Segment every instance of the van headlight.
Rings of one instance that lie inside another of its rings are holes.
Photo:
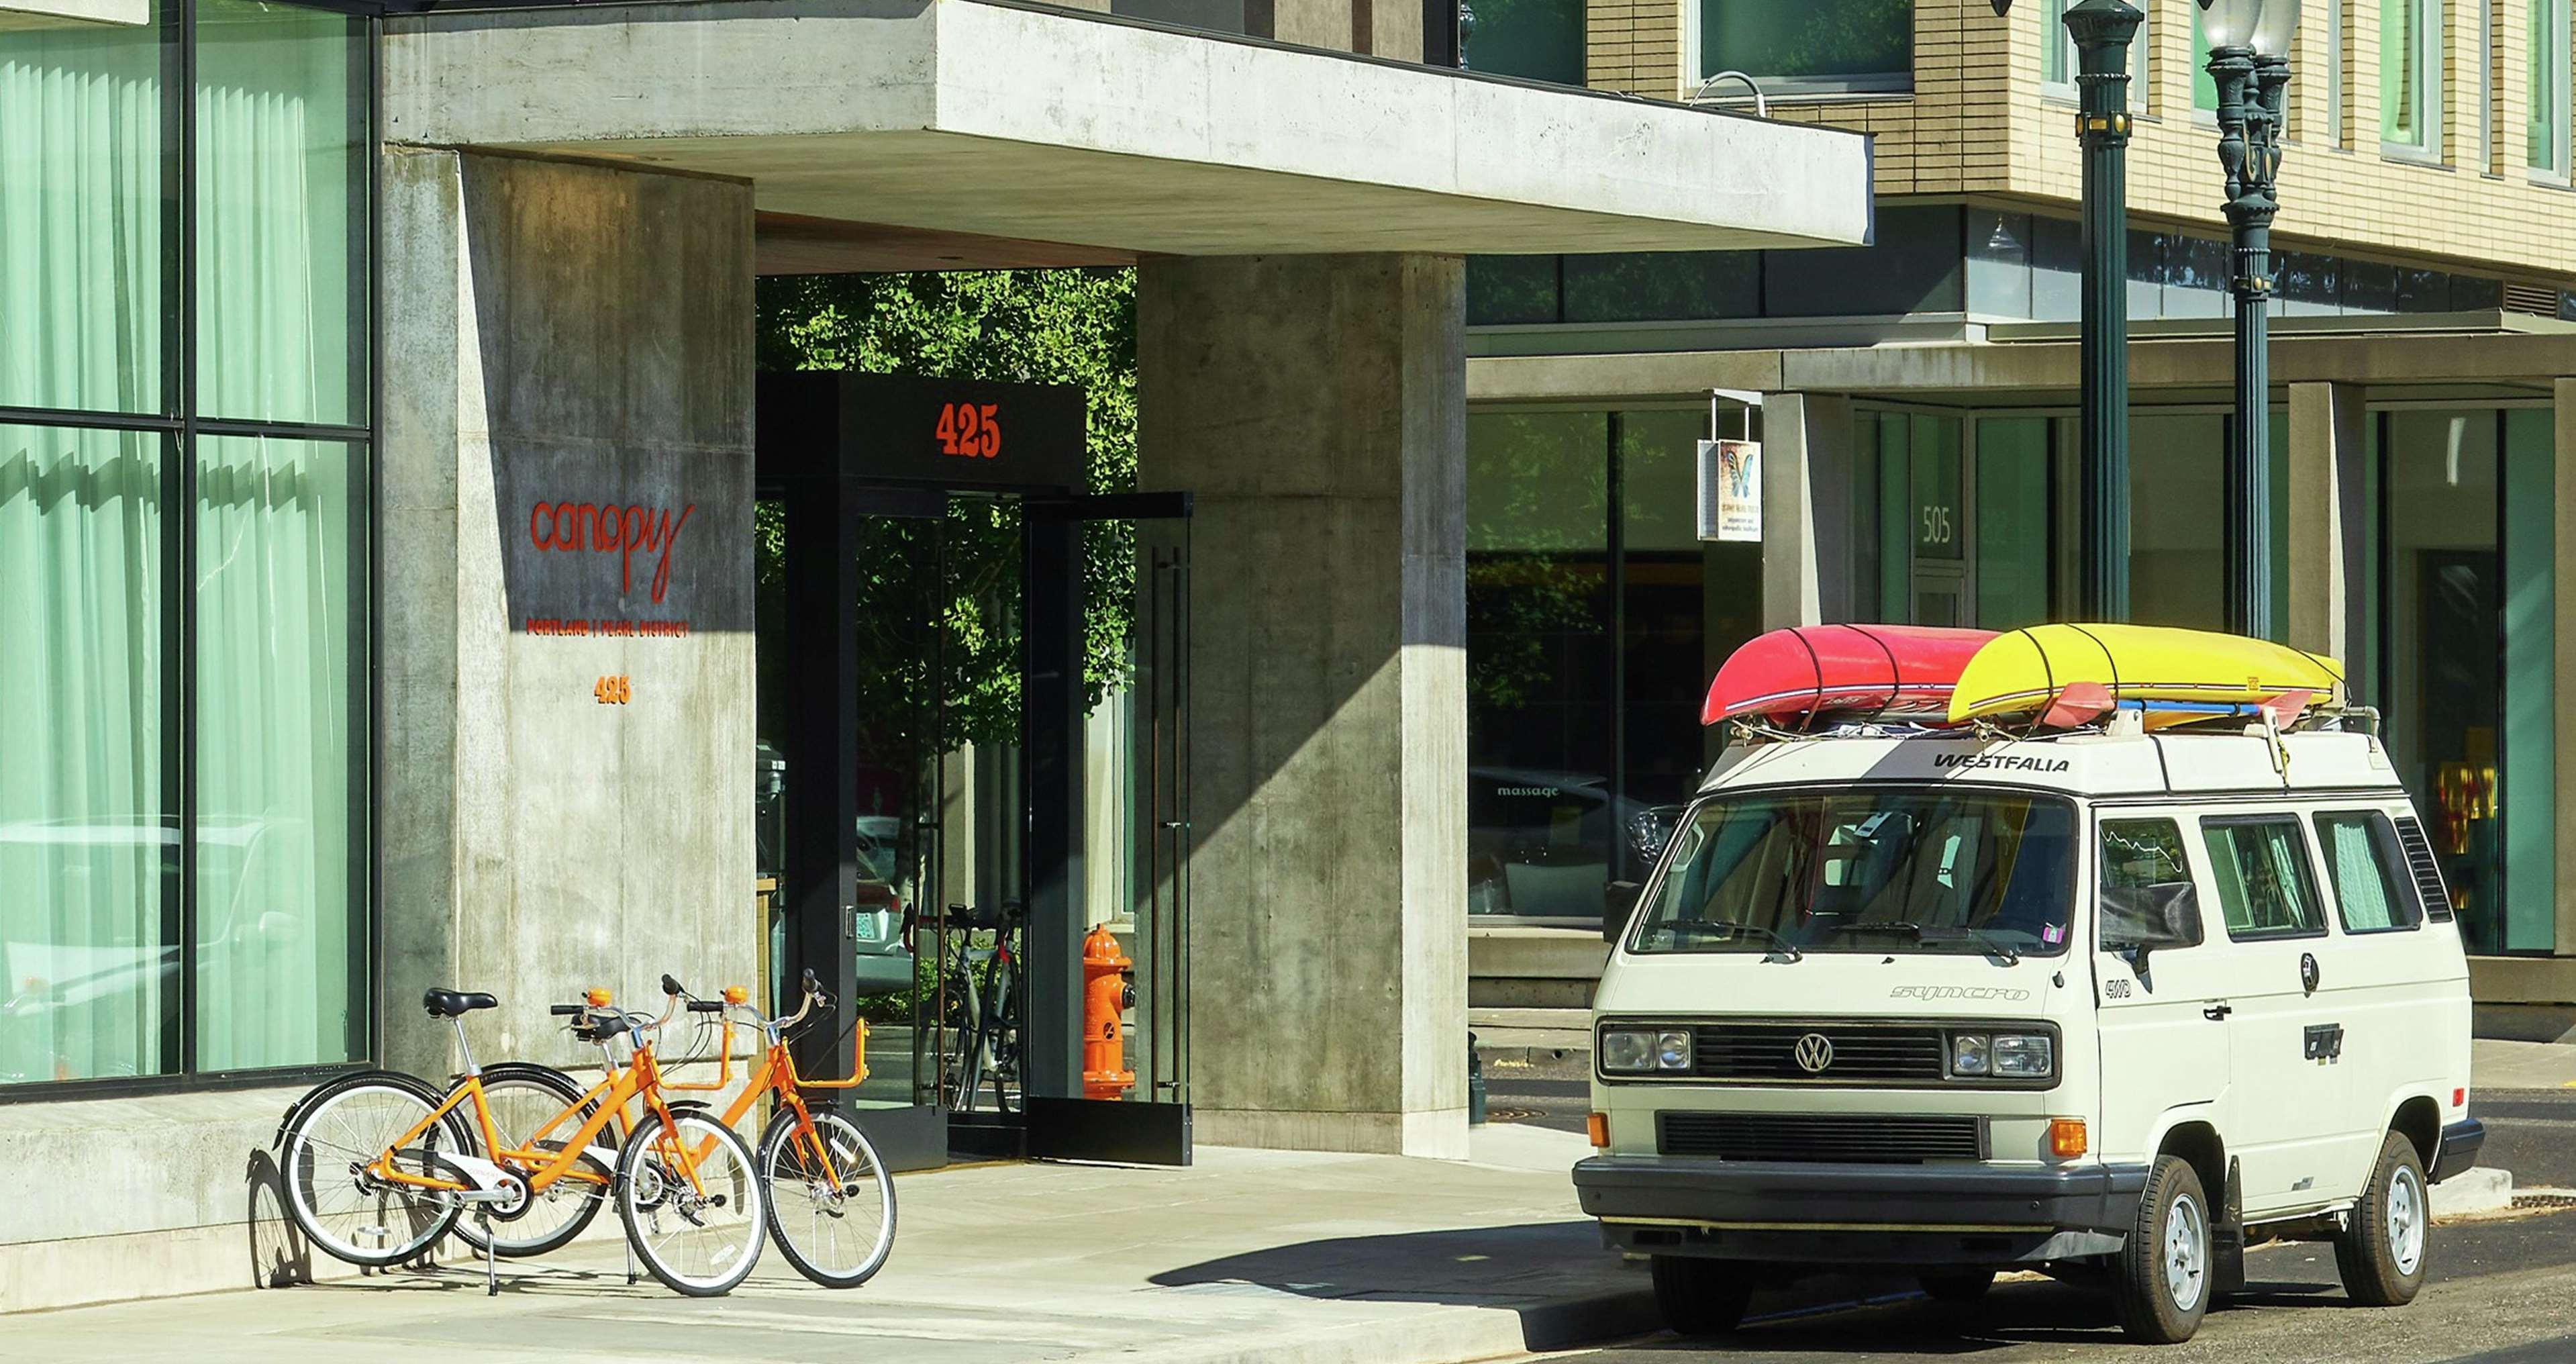
[[[1949,1070],[1953,1078],[2047,1079],[2054,1075],[2053,1037],[2044,1033],[1960,1032],[1949,1035]]]
[[[1613,1029],[1601,1032],[1599,1044],[1601,1067],[1605,1073],[1688,1073],[1693,1067],[1692,1035],[1686,1030]]]

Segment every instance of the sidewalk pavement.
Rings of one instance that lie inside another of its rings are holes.
[[[485,1297],[480,1262],[461,1259],[441,1271],[335,1279],[319,1284],[13,1315],[0,1330],[0,1360],[184,1358],[209,1364],[274,1364],[362,1355],[385,1364],[452,1364],[462,1351],[492,1361],[617,1361],[678,1353],[719,1364],[874,1357],[920,1364],[1070,1361],[1175,1364],[1453,1364],[1642,1333],[1657,1324],[1644,1274],[1606,1250],[1579,1211],[1566,1170],[1590,1150],[1580,1134],[1500,1123],[1475,1130],[1470,1161],[1206,1148],[1188,1170],[1073,1164],[964,1166],[899,1178],[901,1228],[892,1262],[870,1285],[840,1293],[808,1285],[771,1248],[753,1279],[726,1299],[699,1300],[624,1281],[622,1249],[609,1213],[583,1242],[551,1258],[503,1265],[503,1294]],[[2576,1080],[2576,1046],[2478,1041],[2475,1082],[2483,1089],[2555,1088]],[[2504,1205],[2513,1186],[2500,1176],[2443,1185],[2443,1216]],[[272,1222],[259,1240],[246,1239],[246,1269],[278,1254]]]
[[[929,1364],[1109,1359],[1128,1364],[1416,1364],[1483,1359],[1652,1329],[1653,1313],[1644,1275],[1605,1249],[1577,1207],[1566,1169],[1590,1150],[1580,1135],[1493,1125],[1477,1130],[1471,1162],[1204,1148],[1188,1170],[1060,1164],[965,1167],[898,1178],[900,1234],[891,1263],[869,1285],[841,1293],[810,1286],[771,1247],[752,1280],[725,1299],[684,1299],[651,1281],[625,1285],[619,1241],[596,1234],[554,1257],[504,1266],[501,1296],[485,1297],[480,1262],[461,1259],[442,1271],[25,1314],[0,1328],[0,1360],[181,1358],[208,1363],[363,1357],[388,1364],[451,1364],[462,1355],[493,1361],[619,1361],[673,1355],[717,1362],[884,1358]]]
[[[2473,1041],[2472,1082],[2475,1091],[2506,1089],[2522,1090],[2576,1088],[2576,1045],[2480,1038]]]

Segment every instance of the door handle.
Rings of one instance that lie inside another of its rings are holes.
[[[2220,1002],[2206,1006],[2203,1010],[2203,1017],[2212,1021],[2222,1021],[2233,1012],[2231,1003]]]

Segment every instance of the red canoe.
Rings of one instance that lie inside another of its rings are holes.
[[[1762,634],[1735,650],[1716,673],[1703,710],[1703,725],[1746,715],[1777,717],[1827,712],[1946,716],[1954,686],[1973,655],[1995,634],[1984,630],[1914,626],[1833,624],[1782,629]]]

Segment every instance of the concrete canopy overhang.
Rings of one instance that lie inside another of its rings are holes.
[[[769,0],[413,15],[385,20],[383,133],[387,141],[614,160],[750,180],[761,212],[1177,256],[1379,252],[1512,253],[1689,250],[1863,243],[1871,230],[1870,143],[1858,134],[1048,10],[956,0]]]

